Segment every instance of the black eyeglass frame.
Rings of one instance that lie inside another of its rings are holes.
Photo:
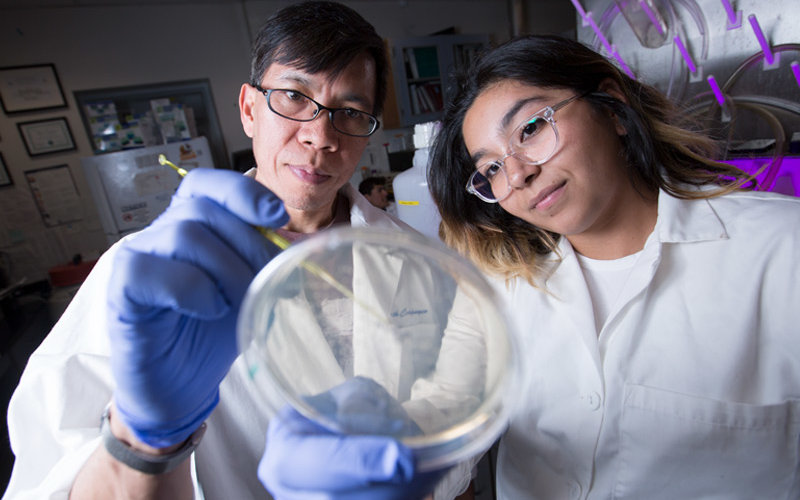
[[[367,112],[353,108],[335,108],[326,106],[299,91],[292,89],[277,88],[271,89],[265,89],[258,85],[251,85],[257,90],[264,95],[267,101],[268,107],[272,112],[282,117],[293,121],[304,122],[312,121],[317,118],[322,110],[328,111],[329,119],[333,128],[338,132],[348,136],[357,137],[368,137],[375,133],[380,126],[380,122],[376,116]],[[299,95],[313,103],[317,108],[313,116],[307,119],[300,119],[284,115],[273,108],[270,100],[270,96],[273,91],[290,92]],[[371,131],[365,134],[355,134],[344,131],[337,127],[335,122],[334,115],[342,111],[355,111],[369,117],[372,121],[373,125]]]

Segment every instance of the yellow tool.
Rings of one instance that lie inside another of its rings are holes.
[[[335,279],[332,275],[314,263],[302,262],[301,265],[308,271],[322,279],[348,298],[352,300],[382,322],[386,324],[390,324],[388,318],[376,311],[369,305],[364,303],[356,298],[353,292]],[[256,229],[271,242],[284,251],[290,246],[290,242],[286,239],[278,234],[272,229],[256,226]],[[187,170],[176,165],[167,159],[165,155],[160,154],[158,160],[160,165],[166,165],[172,168],[182,177],[188,174]]]

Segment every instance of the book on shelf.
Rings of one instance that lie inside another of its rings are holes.
[[[417,86],[416,84],[410,84],[409,87],[409,99],[410,101],[412,114],[416,115],[421,114],[421,108],[419,99],[418,94],[416,90]]]
[[[424,85],[419,85],[416,90],[421,104],[421,107],[424,113],[429,113],[434,111],[434,105],[432,100],[427,90]]]
[[[415,59],[410,49],[403,49],[403,57],[406,69],[406,73],[410,78],[415,79],[419,78],[418,75],[418,71]]]
[[[424,85],[424,89],[432,102],[432,104],[434,111],[438,111],[444,109],[444,101],[442,93],[442,87],[441,83],[437,82],[429,82]]]
[[[413,84],[409,85],[409,93],[413,114],[423,114],[441,111],[443,108],[443,99],[441,85],[439,82],[428,82],[421,84]]]

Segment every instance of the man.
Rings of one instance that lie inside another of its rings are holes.
[[[101,259],[56,326],[30,360],[9,406],[9,435],[17,459],[5,498],[191,498],[202,493],[206,499],[270,498],[256,474],[271,409],[249,393],[247,366],[237,354],[235,323],[243,295],[253,277],[279,250],[266,242],[255,226],[271,227],[291,241],[335,224],[408,228],[372,206],[347,183],[374,129],[385,97],[386,62],[382,40],[371,25],[350,8],[331,2],[311,2],[287,6],[269,19],[254,43],[250,82],[241,86],[239,101],[243,129],[252,140],[257,168],[244,176],[232,171],[198,169],[186,176],[168,209],[149,227],[112,247]]]
[[[383,179],[376,177],[368,177],[360,182],[358,190],[373,205],[385,211],[390,204],[388,197],[388,193],[385,187],[385,182]]]

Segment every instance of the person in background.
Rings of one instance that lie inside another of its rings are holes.
[[[251,139],[257,167],[245,174],[227,170],[197,169],[186,175],[167,210],[147,228],[120,241],[104,254],[53,330],[30,359],[10,403],[8,418],[10,441],[17,460],[4,498],[166,498],[247,499],[270,498],[257,471],[272,410],[258,397],[236,345],[235,324],[243,296],[254,275],[278,252],[254,226],[272,228],[292,242],[336,224],[407,230],[411,228],[372,205],[348,184],[371,134],[376,130],[386,92],[387,63],[383,41],[371,25],[352,9],[336,2],[294,2],[272,15],[255,38],[249,82],[240,86],[239,105],[243,130]],[[412,452],[391,440],[369,437],[373,460],[340,463],[343,469],[362,473],[371,468],[370,484],[408,484],[402,496],[417,498]],[[469,474],[440,482],[437,496],[449,500],[469,486]],[[384,457],[406,460],[403,468],[387,468]],[[441,475],[424,480],[432,486]]]
[[[496,471],[497,497],[504,500],[570,498],[660,499],[693,498],[800,498],[800,285],[800,199],[752,190],[752,178],[731,166],[711,160],[716,153],[712,140],[693,131],[691,122],[654,88],[628,77],[605,58],[577,42],[553,36],[520,36],[486,53],[461,77],[434,148],[428,184],[443,218],[440,233],[447,244],[464,254],[490,275],[506,306],[506,315],[524,346],[527,371],[519,402],[500,441]],[[294,465],[283,443],[318,450],[319,469],[305,469],[308,477],[324,477],[320,471],[341,453],[355,454],[358,444],[342,436],[338,449],[323,448],[324,436],[296,433],[276,423],[264,457],[281,456],[287,469]]]
[[[385,187],[385,181],[383,178],[375,177],[369,177],[360,181],[358,189],[361,194],[375,206],[381,209],[385,210],[389,207],[390,203],[388,192]]]

